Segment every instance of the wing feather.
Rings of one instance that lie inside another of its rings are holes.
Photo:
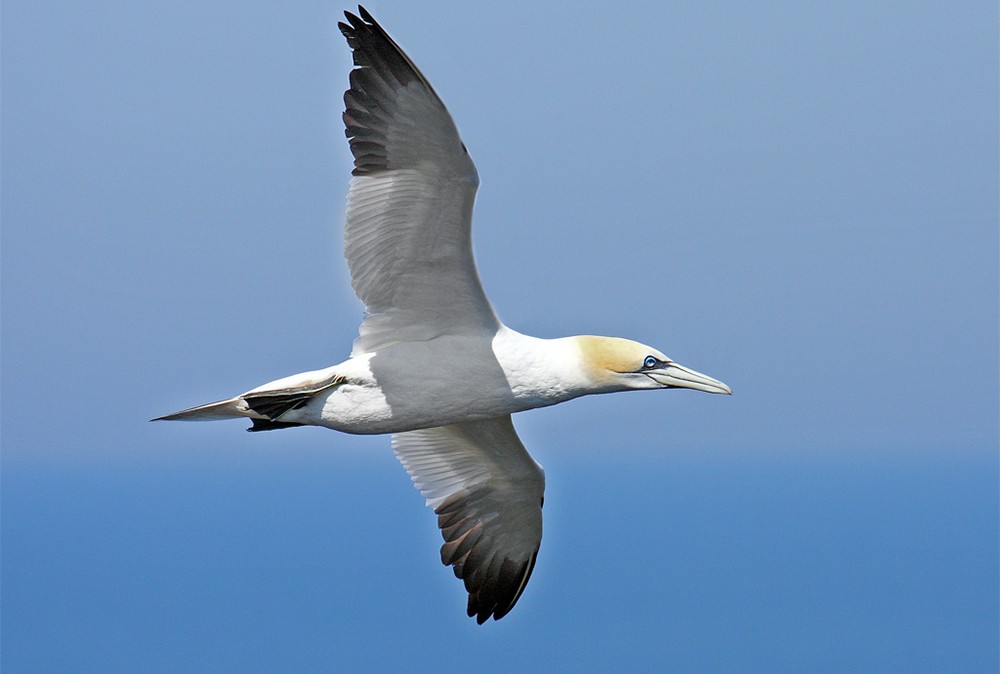
[[[442,563],[452,566],[457,577],[463,580],[469,595],[467,612],[481,624],[489,618],[500,619],[512,609],[521,595],[533,569],[542,536],[542,498],[544,490],[544,476],[540,466],[532,459],[518,437],[509,416],[409,432],[392,435],[394,451],[437,516],[444,543],[441,548]]]
[[[476,169],[446,108],[423,75],[367,11],[359,7],[359,16],[345,11],[348,23],[338,24],[353,51],[354,62],[343,117],[355,164],[346,206],[345,251],[354,289],[368,311],[353,352],[370,352],[396,341],[422,341],[444,334],[494,333],[499,324],[478,279],[470,240],[472,211],[478,180]]]

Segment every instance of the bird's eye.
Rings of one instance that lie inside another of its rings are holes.
[[[647,356],[644,361],[643,366],[644,368],[649,369],[653,368],[657,365],[658,361],[655,357],[651,356]]]

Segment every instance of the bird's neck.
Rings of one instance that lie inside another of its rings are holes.
[[[582,366],[578,338],[541,339],[521,334],[503,326],[493,341],[493,350],[511,389],[518,401],[526,405],[525,409],[553,404],[588,394],[606,392],[607,388],[594,380],[587,368]]]

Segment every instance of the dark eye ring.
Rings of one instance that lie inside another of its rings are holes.
[[[659,361],[654,357],[650,355],[646,357],[643,363],[643,367],[647,369],[653,368],[657,365]]]

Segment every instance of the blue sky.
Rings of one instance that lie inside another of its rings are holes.
[[[336,24],[343,6],[327,3],[58,3],[6,1],[2,45],[2,629],[3,671],[377,671],[392,667],[434,672],[457,661],[490,672],[561,665],[579,671],[995,671],[997,665],[998,225],[997,9],[994,3],[537,3],[379,2],[367,6],[428,76],[454,116],[482,175],[474,231],[480,275],[500,317],[517,330],[545,337],[587,333],[631,336],[733,386],[732,398],[683,392],[598,396],[515,417],[523,441],[547,470],[545,535],[534,577],[514,612],[480,628],[464,616],[464,591],[437,559],[438,532],[384,439],[305,429],[248,435],[239,423],[148,425],[150,417],[227,396],[283,375],[333,364],[347,355],[361,315],[339,248],[350,158],[338,117],[351,59]]]

